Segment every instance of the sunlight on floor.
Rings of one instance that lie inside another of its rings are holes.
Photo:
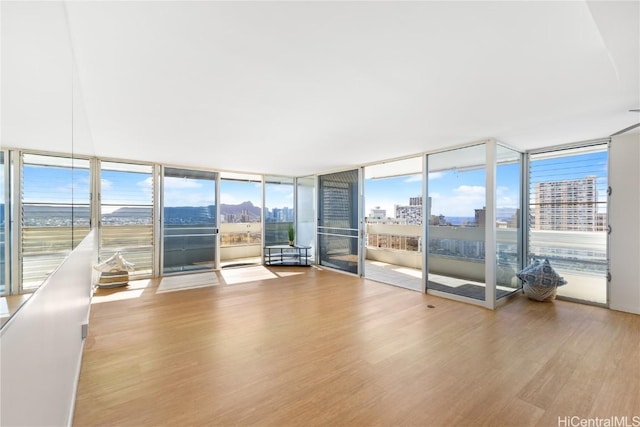
[[[419,270],[408,268],[400,267],[402,268],[395,268],[392,270],[402,274],[420,279],[422,278],[422,272]]]
[[[230,285],[240,284],[250,282],[277,278],[278,276],[263,266],[251,266],[253,267],[248,267],[225,270],[221,270],[220,273],[225,284]]]
[[[151,283],[151,279],[143,279],[139,280],[132,280],[126,287],[97,289],[92,299],[91,304],[96,304],[100,303],[131,299],[137,298],[141,296],[145,290]]]
[[[293,272],[273,272],[279,277],[287,277],[291,276],[300,275],[304,274],[304,272],[295,272],[291,271]]]
[[[0,298],[0,317],[6,317],[10,314],[6,298],[2,297],[4,298]]]
[[[94,295],[92,299],[91,304],[97,304],[106,302],[110,302],[123,300],[132,299],[140,297],[143,293],[145,289],[134,289],[132,290],[120,290],[111,294],[103,295]]]
[[[204,273],[200,273],[167,277],[163,277],[161,280],[156,293],[172,292],[191,289],[214,286],[219,284],[218,277],[215,272],[208,272]]]

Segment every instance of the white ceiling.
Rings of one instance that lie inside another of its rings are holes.
[[[522,150],[607,136],[640,120],[638,115],[627,110],[640,107],[640,2],[542,2],[361,2],[76,1],[63,3],[3,3],[2,146],[57,150],[65,145],[71,128],[77,153],[206,168],[298,176],[426,152],[491,137]],[[64,56],[65,46],[50,47],[54,37],[69,40],[77,72],[72,79],[64,77],[70,68],[52,52]],[[58,109],[43,101],[56,92]],[[67,107],[72,81],[73,110]],[[62,126],[56,134],[50,121]]]

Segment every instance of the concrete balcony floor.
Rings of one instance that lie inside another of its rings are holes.
[[[365,277],[368,279],[418,291],[423,291],[423,279],[421,270],[404,266],[386,263],[379,261],[365,260]],[[601,304],[607,304],[606,278],[599,276],[573,272],[562,274],[569,283],[558,288],[558,296]],[[450,293],[457,293],[455,289],[469,284],[484,287],[485,283],[460,279],[443,275],[429,274],[429,280],[454,288]],[[498,289],[509,293],[513,288],[498,285]]]

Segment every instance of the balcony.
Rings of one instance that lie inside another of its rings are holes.
[[[548,258],[556,270],[567,279],[568,284],[557,289],[560,296],[598,303],[606,303],[606,234],[601,232],[542,231],[531,230],[530,243],[533,256]],[[429,280],[445,286],[447,292],[464,294],[462,286],[484,287],[484,229],[475,227],[430,226]],[[422,272],[421,227],[392,224],[367,224],[367,236],[375,236],[367,240],[366,255],[365,275],[369,278],[421,291],[423,287]],[[518,271],[517,240],[517,229],[497,229],[498,263],[496,274],[498,296],[505,295],[519,287],[519,281],[514,274]],[[409,250],[400,244],[413,239],[418,240],[417,250]]]
[[[534,255],[548,258],[556,269],[569,283],[558,290],[560,296],[602,303],[606,303],[606,234],[601,232],[541,231],[532,230],[530,234],[530,247]],[[366,263],[366,277],[416,290],[423,290],[421,226],[412,225],[385,224],[367,224],[366,234],[368,238],[365,255]],[[429,231],[431,240],[429,257],[430,279],[450,287],[453,294],[463,283],[484,287],[484,230],[476,227],[431,226]],[[25,227],[23,245],[23,286],[25,290],[35,289],[55,269],[71,250],[73,244],[78,243],[88,231],[88,227],[77,227],[72,232],[71,227]],[[135,275],[139,277],[151,275],[153,253],[151,225],[132,225],[128,226],[105,226],[102,230],[102,258],[118,251],[137,266]],[[220,259],[223,264],[246,259],[258,262],[261,256],[262,244],[262,225],[258,223],[222,223],[220,230]],[[501,256],[498,261],[497,278],[499,291],[510,292],[520,285],[515,277],[517,256],[517,229],[497,229],[497,238]]]

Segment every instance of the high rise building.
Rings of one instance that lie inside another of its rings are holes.
[[[409,205],[412,206],[422,206],[422,196],[418,196],[416,197],[410,197],[409,201]]]
[[[583,179],[552,181],[536,183],[535,189],[534,230],[579,231],[599,231],[605,222],[598,212],[597,176],[588,176]]]
[[[422,209],[422,197],[420,196],[418,197],[411,197],[408,205],[395,205],[395,218],[398,220],[404,220],[406,224],[422,224],[422,218],[423,214]]]
[[[475,225],[478,227],[485,227],[486,223],[486,207],[481,208],[483,209],[475,209]]]

